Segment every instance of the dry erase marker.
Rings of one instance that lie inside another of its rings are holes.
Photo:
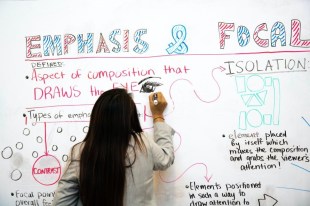
[[[154,93],[153,98],[153,102],[155,106],[156,104],[157,106],[158,102],[157,98],[158,100],[157,93]]]

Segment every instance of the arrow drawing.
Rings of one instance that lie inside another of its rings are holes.
[[[225,69],[225,68],[221,66],[213,69],[212,70],[212,77],[216,84],[218,88],[218,95],[213,99],[209,100],[205,100],[201,98],[198,94],[194,88],[193,91],[198,99],[203,102],[206,103],[210,103],[214,102],[219,98],[221,94],[221,90],[220,86],[218,82],[215,78],[214,76],[214,72],[217,70],[220,70],[222,73]],[[173,110],[174,112],[175,106],[171,93],[172,88],[176,82],[181,81],[187,81],[193,88],[193,83],[187,79],[185,79],[181,78],[183,79],[178,79],[173,82],[170,87],[169,94],[170,98],[172,101],[173,108],[171,112],[171,114]]]
[[[35,180],[36,181],[40,184],[47,186],[53,185],[57,183],[59,180],[61,176],[61,172],[62,170],[60,162],[55,156],[51,155],[48,152],[47,139],[47,129],[46,122],[42,122],[44,123],[44,147],[45,145],[44,155],[41,156],[36,159],[32,167],[32,175]]]
[[[48,155],[47,142],[46,126],[46,122],[44,122],[44,139],[45,149],[44,154],[47,155]]]
[[[191,165],[188,168],[178,176],[176,178],[169,180],[166,179],[162,176],[162,172],[159,172],[159,177],[161,181],[167,183],[171,183],[175,182],[184,176],[185,173],[195,166],[197,166],[199,165],[204,167],[205,169],[204,179],[208,182],[211,180],[212,176],[208,176],[208,168],[206,164],[204,163],[195,163]],[[219,98],[221,94],[221,90],[220,86],[218,82],[214,76],[214,72],[218,70],[222,72],[226,69],[225,68],[221,66],[220,66],[213,69],[212,70],[212,77],[216,84],[218,89],[218,93],[217,96],[210,100],[206,100],[201,98],[198,94],[194,88],[193,89],[193,91],[197,98],[201,101],[205,103],[212,103],[219,99]],[[194,87],[192,82],[187,79],[185,79],[181,78],[183,79],[178,79],[173,82],[170,86],[169,93],[170,98],[172,101],[173,108],[172,111],[165,115],[166,116],[170,114],[174,111],[175,107],[175,106],[171,93],[172,89],[176,82],[180,81],[184,81],[188,82],[193,88]],[[182,141],[181,135],[179,134],[178,134],[180,141],[179,145],[177,147],[174,152],[175,152],[180,148]],[[147,117],[152,117],[152,115],[147,114],[146,111],[146,107],[144,107],[144,116]],[[151,129],[149,128],[145,128],[144,130],[147,129]]]
[[[195,163],[191,165],[183,172],[183,173],[176,178],[172,180],[166,180],[162,177],[161,172],[159,172],[159,176],[161,181],[167,183],[171,183],[176,181],[180,179],[188,170],[197,165],[203,165],[205,169],[205,173],[204,177],[208,183],[212,177],[212,175],[210,176],[208,176],[208,169],[206,164],[202,163]],[[179,138],[179,143],[176,147],[175,145],[174,153],[176,153],[179,148],[181,147],[182,143],[182,139],[181,135],[177,132],[175,132]],[[148,128],[143,128],[143,131],[150,130],[154,128],[152,127]]]
[[[167,180],[162,177],[161,172],[159,172],[159,176],[162,182],[168,183],[172,183],[177,181],[178,180],[190,169],[195,166],[200,165],[204,166],[205,170],[205,174],[204,177],[208,183],[212,177],[212,175],[210,176],[208,176],[208,169],[206,164],[202,163],[195,163],[191,165],[184,171],[184,172],[174,179],[171,180]]]
[[[273,206],[277,204],[278,200],[277,200],[271,196],[266,194],[264,194],[264,198],[262,199],[258,199],[259,205],[260,206]]]

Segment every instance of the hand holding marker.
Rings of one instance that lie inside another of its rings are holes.
[[[167,105],[165,98],[161,92],[156,92],[158,93],[154,93],[150,95],[149,96],[149,101],[150,107],[152,114],[154,123],[155,122],[161,122],[165,120],[164,117],[163,113]]]
[[[153,97],[153,101],[154,105],[157,105],[158,103],[158,98],[157,93],[154,93]]]

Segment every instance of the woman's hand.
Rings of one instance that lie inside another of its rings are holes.
[[[165,98],[161,92],[156,92],[158,93],[153,93],[149,95],[149,101],[150,107],[152,114],[154,122],[163,122],[164,120],[164,118],[163,113],[166,108],[167,104],[167,103]]]

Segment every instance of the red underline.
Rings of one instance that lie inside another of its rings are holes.
[[[89,122],[89,120],[65,120],[63,121],[51,121],[37,122],[32,122],[32,124],[35,124],[33,125],[44,123],[44,124],[51,123],[77,123],[75,122],[82,123]]]
[[[67,105],[54,105],[38,106],[34,106],[24,108],[26,109],[37,109],[44,108],[59,107],[64,107],[79,106],[92,106],[95,104],[69,104]],[[134,103],[137,104],[142,104],[138,102],[139,103]]]
[[[58,107],[62,107],[77,106],[92,106],[95,104],[72,104],[70,105],[54,105],[44,106],[30,107],[25,108],[28,109],[34,109],[43,108]]]
[[[226,53],[220,54],[222,53],[216,53],[196,54],[171,54],[147,56],[91,56],[71,57],[54,58],[36,59],[25,59],[25,61],[39,61],[56,60],[60,60],[79,59],[115,59],[113,58],[120,59],[142,59],[155,58],[170,57],[189,56],[220,56],[239,55],[251,55],[266,54],[285,53],[310,53],[310,50],[302,50],[298,51],[294,50],[288,50],[286,51],[273,51],[255,52],[251,52],[231,53]]]

